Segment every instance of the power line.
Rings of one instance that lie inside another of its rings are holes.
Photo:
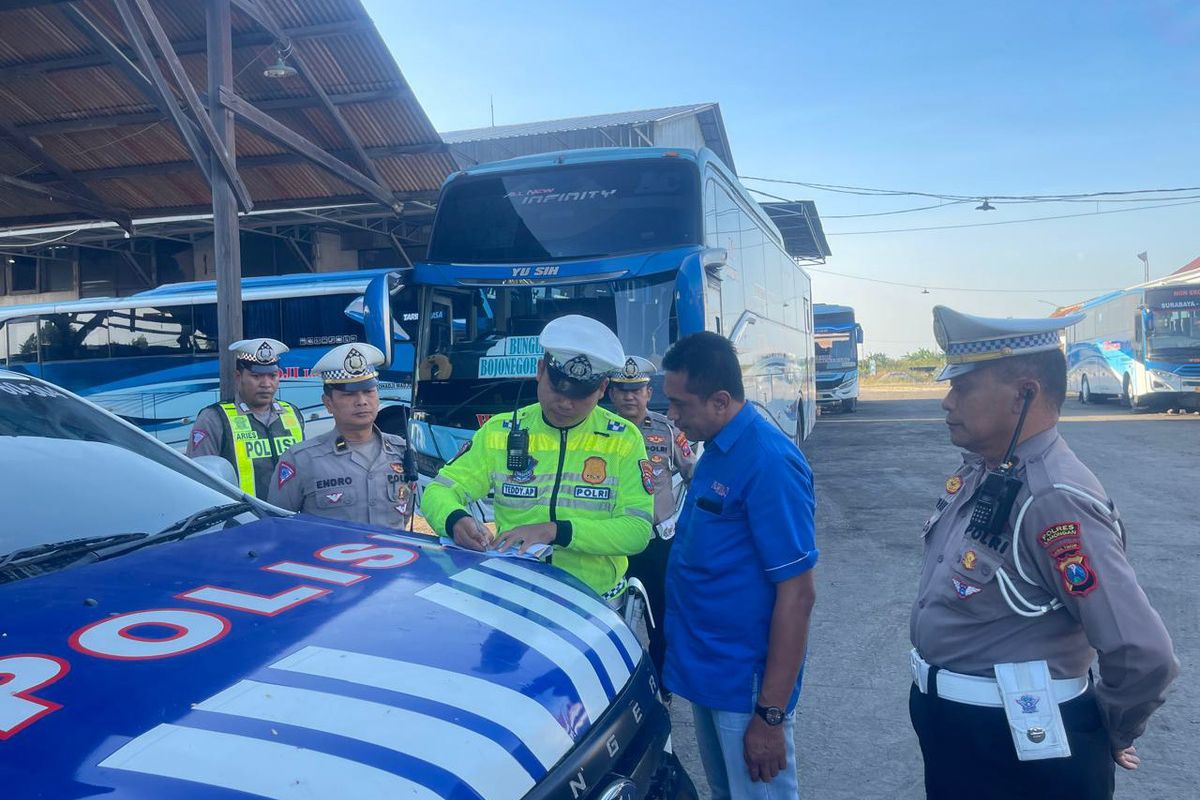
[[[826,231],[826,236],[869,235],[891,233],[929,231],[982,227],[1085,217],[1192,205],[1196,205],[1200,200],[1194,200],[1185,202],[1168,203],[1155,205],[1081,213],[1067,214],[1009,220],[1004,220],[985,222],[891,229],[833,232]]]
[[[1038,293],[1069,292],[1073,294],[1093,296],[1113,290],[1109,289],[1047,288],[1016,289],[974,288],[927,285],[894,281],[844,273],[823,269],[809,268],[814,273],[901,287],[927,290],[990,293]]]
[[[1043,202],[1081,200],[1093,200],[1097,198],[1127,196],[1150,194],[1175,194],[1183,192],[1200,192],[1200,186],[1173,188],[1159,188],[1132,190],[1111,190],[1092,192],[1049,195],[1002,195],[987,193],[980,193],[967,195],[908,190],[902,190],[797,181],[792,180],[746,176],[739,176],[743,180],[751,180],[772,183],[802,186],[818,190],[842,193],[876,196],[916,196],[947,200],[968,201],[977,201],[986,198],[990,200]]]

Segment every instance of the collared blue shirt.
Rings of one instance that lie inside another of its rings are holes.
[[[776,584],[813,568],[819,555],[814,540],[814,500],[811,469],[796,445],[748,404],[706,445],[694,473],[680,518],[668,565],[666,627],[667,651],[663,680],[667,688],[690,701],[716,710],[751,712],[765,669]],[[799,697],[800,678],[787,705],[791,711]]]

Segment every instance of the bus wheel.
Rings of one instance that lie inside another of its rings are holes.
[[[1083,404],[1089,404],[1094,402],[1094,399],[1091,393],[1088,379],[1085,375],[1082,379],[1079,395],[1079,401]]]
[[[1126,374],[1123,381],[1123,399],[1125,403],[1130,410],[1135,412],[1145,410],[1145,406],[1137,395],[1133,391],[1130,376]]]
[[[856,411],[857,403],[857,398],[852,398],[841,401],[841,411],[844,413],[853,413]]]

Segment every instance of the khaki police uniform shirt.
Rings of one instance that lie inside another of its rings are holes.
[[[686,438],[664,415],[648,410],[640,428],[644,439],[653,477],[654,490],[654,521],[656,525],[671,517],[675,513],[676,501],[672,484],[672,476],[678,472],[686,482],[690,480],[697,458]]]
[[[227,418],[218,403],[206,407],[200,411],[189,435],[185,455],[195,458],[199,456],[214,455],[226,458],[237,469],[236,459],[232,452],[232,443],[226,442],[230,432]],[[239,397],[234,402],[243,415],[249,418],[252,427],[260,437],[271,440],[291,435],[280,416],[281,406],[278,401],[273,402],[267,412],[260,414],[251,411]],[[253,460],[255,484],[258,496],[265,499],[267,486],[278,459],[262,458]],[[304,424],[300,411],[296,408],[296,414],[302,429]]]
[[[995,663],[1047,660],[1052,677],[1059,679],[1085,675],[1098,651],[1100,670],[1096,693],[1114,749],[1127,747],[1144,729],[1147,718],[1163,702],[1165,690],[1178,670],[1170,639],[1157,612],[1151,606],[1127,560],[1116,509],[1093,474],[1076,457],[1054,427],[1023,441],[1017,448],[1015,476],[1024,482],[1009,519],[1007,536],[992,540],[968,532],[972,497],[988,472],[981,457],[965,455],[963,467],[949,477],[924,530],[924,565],[910,621],[910,638],[921,656],[931,664],[954,672],[990,676]],[[1039,606],[1058,600],[1064,607],[1033,619],[1013,612],[1002,595],[997,570],[1002,569],[1028,601]],[[1018,557],[1033,586],[1020,577],[1013,558]],[[1023,506],[1032,497],[1014,537],[1012,531]],[[1060,487],[1068,486],[1096,498],[1095,502]]]
[[[349,445],[335,429],[292,446],[281,459],[270,482],[268,502],[286,509],[336,519],[399,529],[407,527],[416,500],[404,478],[403,458],[406,445],[402,437],[376,430],[376,435],[382,437],[382,446],[377,457],[372,461]]]

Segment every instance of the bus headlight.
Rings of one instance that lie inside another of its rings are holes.
[[[1180,377],[1174,373],[1157,369],[1151,369],[1152,388],[1159,390],[1172,391],[1181,391],[1181,384]]]

